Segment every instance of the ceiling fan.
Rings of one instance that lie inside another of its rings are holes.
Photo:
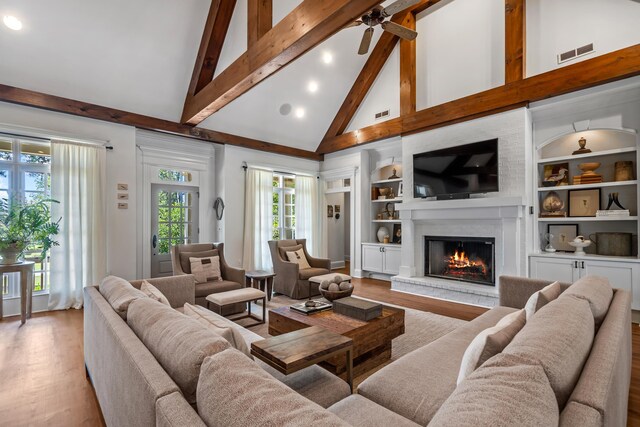
[[[375,26],[380,25],[382,29],[406,40],[414,40],[419,34],[415,31],[391,21],[385,21],[385,19],[420,2],[422,0],[398,0],[385,8],[380,5],[374,8],[369,12],[361,17],[361,19],[352,23],[348,27],[358,26],[364,24],[368,26],[363,35],[358,52],[359,55],[364,55],[368,53],[372,39]]]

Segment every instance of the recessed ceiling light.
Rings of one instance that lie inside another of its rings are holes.
[[[22,29],[23,25],[21,21],[17,18],[15,16],[9,15],[4,15],[3,20],[4,24],[10,29],[16,31],[18,31]]]
[[[295,116],[298,118],[303,118],[305,116],[305,112],[304,108],[296,108],[295,112]]]
[[[329,64],[333,62],[333,56],[331,52],[325,51],[322,56],[322,60],[325,64]]]
[[[310,81],[308,84],[307,88],[309,92],[314,93],[318,91],[319,87],[318,83],[315,81]]]

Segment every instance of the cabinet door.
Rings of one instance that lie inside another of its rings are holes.
[[[384,268],[383,273],[395,275],[399,274],[399,272],[401,261],[401,249],[392,247],[384,247]]]
[[[575,268],[575,264],[574,260],[558,258],[557,259],[545,257],[530,257],[530,274],[532,278],[538,279],[571,283],[578,279],[579,275],[579,270]]]
[[[594,275],[608,278],[612,287],[629,291],[632,293],[632,308],[636,310],[640,310],[640,276],[639,271],[640,267],[638,264],[588,260],[590,261],[584,261],[584,268],[580,269],[581,273],[581,277],[587,275]],[[633,289],[635,284],[636,289]]]
[[[362,247],[362,256],[363,260],[362,265],[363,270],[367,271],[376,272],[383,272],[383,253],[380,246],[364,245]]]

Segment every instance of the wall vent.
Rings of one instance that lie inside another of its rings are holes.
[[[594,47],[593,43],[592,43],[558,54],[558,65],[568,61],[573,60],[580,57],[594,52]]]
[[[390,110],[388,109],[383,111],[382,111],[375,114],[375,120],[379,120],[385,117],[389,116],[390,112]]]

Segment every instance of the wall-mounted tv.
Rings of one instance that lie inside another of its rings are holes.
[[[499,191],[498,160],[498,138],[485,141],[417,154],[413,155],[414,183],[414,198],[421,198],[436,197],[440,199],[468,198],[470,194],[494,192]]]

